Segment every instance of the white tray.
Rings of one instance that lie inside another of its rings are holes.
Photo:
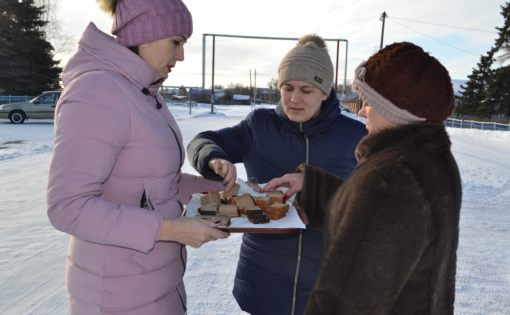
[[[289,200],[289,210],[286,216],[278,220],[271,220],[267,223],[257,224],[252,223],[245,217],[234,217],[230,219],[230,226],[226,227],[220,227],[220,229],[230,232],[264,233],[290,233],[298,231],[300,229],[307,229],[302,218],[302,213],[297,211],[296,207],[290,205],[291,200]],[[201,205],[201,197],[205,194],[193,194],[191,200],[186,207],[185,216],[190,217],[196,216],[198,213],[198,209]],[[237,195],[241,195],[245,193],[249,193],[253,196],[265,195],[265,193],[259,193],[255,191],[242,180],[238,180],[237,183],[241,186]]]

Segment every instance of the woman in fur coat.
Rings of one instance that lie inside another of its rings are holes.
[[[357,166],[350,178],[340,178],[316,167],[300,165],[297,174],[289,174],[271,181],[263,189],[268,191],[282,185],[289,186],[288,195],[298,192],[298,201],[309,217],[309,229],[324,229],[324,247],[319,274],[305,314],[435,314],[453,314],[459,218],[461,203],[461,184],[458,168],[450,150],[451,144],[443,123],[453,109],[454,101],[452,86],[447,70],[434,58],[414,44],[404,42],[389,45],[371,57],[356,70],[355,86],[364,104],[359,114],[364,117],[369,134],[359,144],[356,150]]]

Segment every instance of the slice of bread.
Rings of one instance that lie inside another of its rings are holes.
[[[219,192],[217,191],[209,191],[207,194],[201,197],[201,204],[204,205],[212,205],[219,206],[221,202],[221,197]]]
[[[236,183],[235,183],[232,188],[231,188],[228,190],[222,192],[222,198],[224,199],[228,199],[235,195],[237,195],[240,188],[240,185]]]
[[[218,209],[218,213],[219,215],[223,215],[229,217],[238,217],[239,215],[238,207],[235,205],[229,205],[221,204]]]
[[[268,195],[264,196],[260,196],[254,197],[256,205],[265,210],[269,205],[270,205],[271,201]]]
[[[268,196],[270,200],[270,204],[273,203],[277,202],[282,203],[285,201],[283,191],[277,190],[276,191],[270,192],[267,193]]]
[[[276,220],[280,219],[286,215],[288,211],[289,207],[289,205],[285,203],[281,203],[277,202],[270,205],[266,210],[266,216],[272,220]]]
[[[255,204],[255,202],[253,198],[250,194],[246,193],[245,194],[238,196],[233,196],[232,199],[232,204],[237,205],[239,209],[242,213],[244,213],[244,209],[247,207],[256,205]]]

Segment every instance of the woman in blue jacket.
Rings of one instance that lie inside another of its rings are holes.
[[[316,35],[306,35],[300,39],[295,47],[288,52],[281,62],[279,68],[279,84],[282,102],[274,109],[256,109],[237,125],[219,130],[200,133],[190,143],[187,149],[190,162],[203,176],[213,179],[222,179],[229,188],[237,178],[235,163],[244,163],[248,178],[256,178],[261,184],[292,171],[301,163],[319,166],[341,177],[348,176],[356,164],[354,153],[357,143],[366,133],[364,124],[342,115],[333,85],[333,66],[323,39]],[[242,242],[233,293],[242,310],[255,315],[302,315],[319,268],[319,259],[322,247],[322,232],[315,230],[305,230],[294,234],[244,234]]]

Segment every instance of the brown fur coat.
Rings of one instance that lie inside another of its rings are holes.
[[[309,216],[311,228],[325,228],[325,241],[321,269],[306,311],[307,315],[332,314],[413,314],[453,314],[459,217],[461,201],[461,184],[457,166],[450,150],[450,141],[443,125],[429,123],[419,123],[389,129],[375,135],[366,136],[357,147],[358,165],[351,177],[341,185],[342,179],[333,176],[317,168],[301,165],[299,170],[305,173],[304,189],[298,197],[299,203]]]

